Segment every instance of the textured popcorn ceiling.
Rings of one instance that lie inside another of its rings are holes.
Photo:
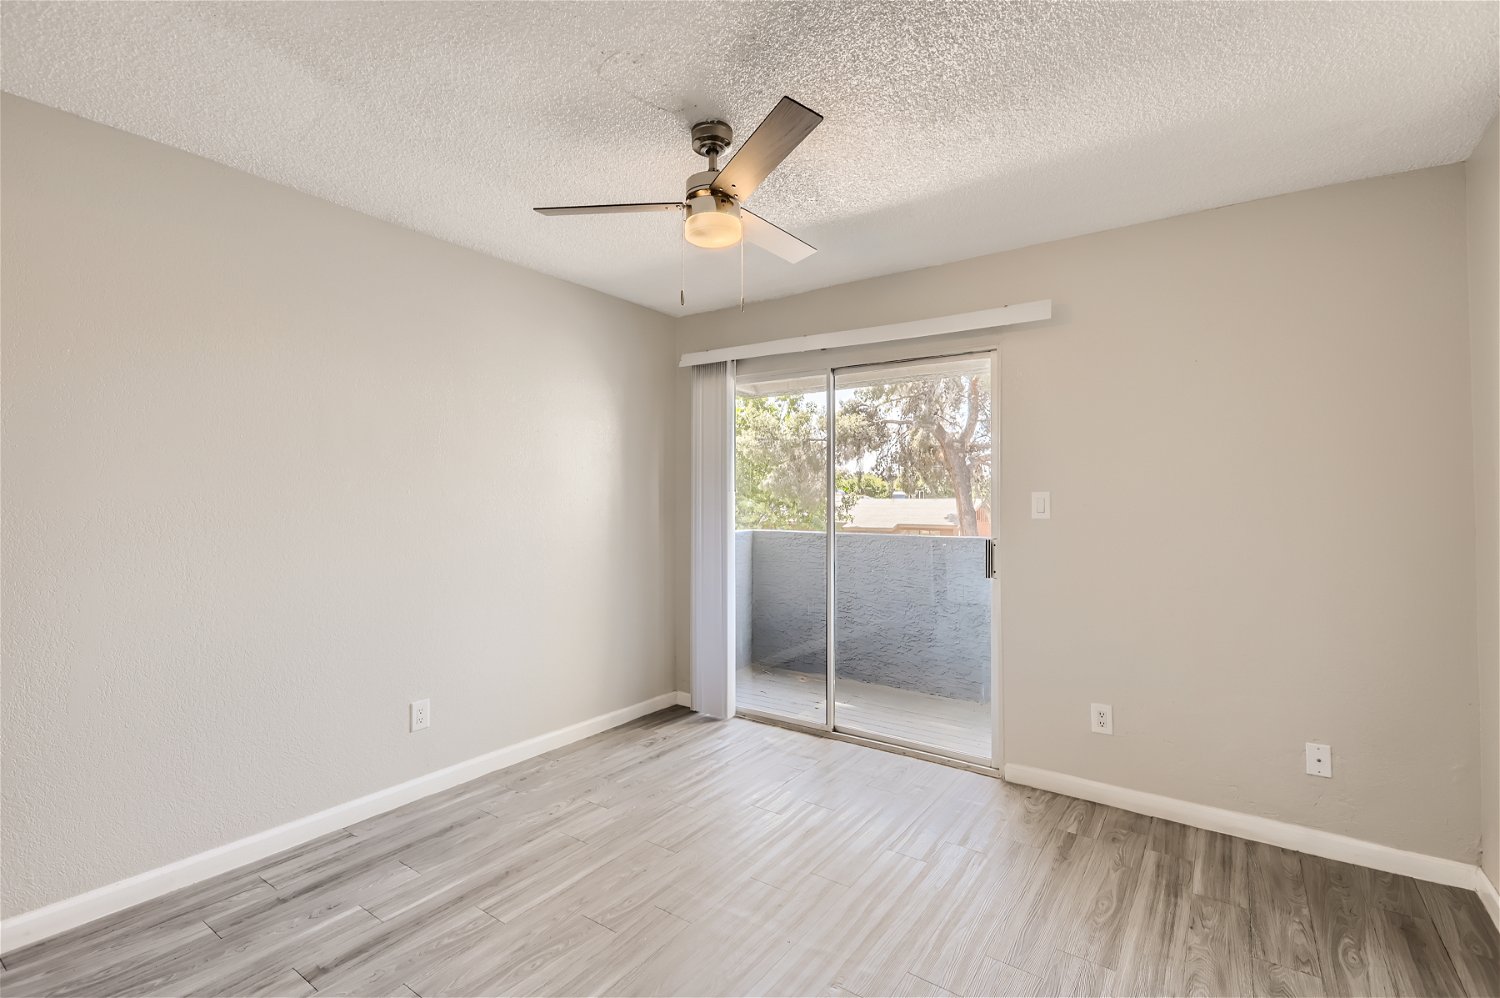
[[[687,125],[708,116],[728,119],[742,139],[784,92],[825,114],[827,120],[751,200],[755,211],[811,241],[821,252],[797,266],[747,249],[748,298],[766,298],[1259,197],[1466,159],[1496,105],[1496,5],[1476,3],[383,3],[10,3],[3,4],[3,89],[245,170],[325,199],[673,314],[679,310],[680,226],[671,215],[540,218],[532,205],[675,199],[702,161],[688,149]],[[687,251],[688,312],[724,306],[738,300],[738,251]]]

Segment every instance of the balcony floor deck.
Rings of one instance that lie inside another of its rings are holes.
[[[958,700],[915,691],[847,679],[836,680],[836,721],[840,727],[926,745],[942,751],[982,759],[991,759],[991,717],[989,704]],[[754,665],[737,671],[737,704],[749,709],[816,725],[824,724],[825,691],[822,676]]]

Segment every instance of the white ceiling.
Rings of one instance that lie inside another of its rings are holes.
[[[749,202],[754,211],[816,244],[819,254],[792,266],[751,247],[745,255],[749,299],[761,299],[1239,201],[1465,159],[1497,104],[1496,3],[848,3],[4,3],[3,89],[242,169],[344,206],[676,315],[681,227],[672,214],[544,219],[532,205],[678,199],[686,176],[704,163],[688,149],[687,126],[708,116],[728,119],[742,139],[784,93],[825,114],[826,120]],[[727,305],[738,300],[738,251],[687,251],[688,313]]]

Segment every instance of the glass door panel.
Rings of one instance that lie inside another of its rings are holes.
[[[991,583],[988,574],[992,453],[991,356],[979,355],[835,370],[834,405],[836,416],[834,518],[835,527],[834,722],[837,729],[982,762],[991,761]]]
[[[735,420],[735,517],[736,709],[827,727],[828,627],[828,536],[829,482],[827,409],[829,380],[826,371],[804,377],[762,382],[737,381]]]

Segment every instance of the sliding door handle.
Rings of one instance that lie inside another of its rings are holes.
[[[997,578],[997,569],[998,569],[996,553],[996,542],[992,539],[985,539],[985,577],[991,579]]]

